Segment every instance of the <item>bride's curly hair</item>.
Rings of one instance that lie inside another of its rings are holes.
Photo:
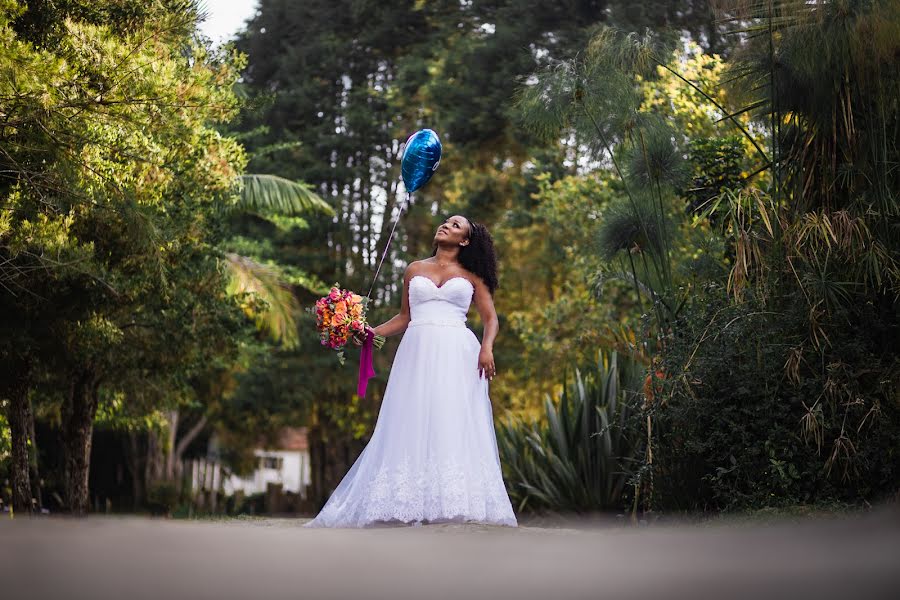
[[[497,259],[492,238],[486,226],[467,218],[469,226],[469,244],[460,248],[458,259],[463,268],[473,273],[481,278],[487,286],[492,295],[499,286],[498,277]],[[437,249],[435,245],[432,257],[436,254]]]

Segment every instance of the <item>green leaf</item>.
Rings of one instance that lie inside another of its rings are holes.
[[[265,306],[245,307],[246,312],[255,318],[258,327],[268,332],[286,347],[291,348],[296,346],[298,342],[297,324],[293,315],[301,310],[296,298],[283,282],[281,275],[276,268],[258,263],[246,257],[228,252],[225,256],[225,263],[231,275],[231,292],[237,294],[251,294],[262,300]]]
[[[240,177],[240,197],[236,208],[284,215],[300,215],[314,213],[320,213],[328,215],[334,215],[334,210],[323,199],[313,192],[307,184],[293,181],[275,175],[261,174],[248,174]]]

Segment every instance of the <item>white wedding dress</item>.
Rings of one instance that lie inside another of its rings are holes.
[[[418,274],[408,282],[411,320],[396,353],[372,438],[319,513],[306,527],[360,527],[384,523],[474,522],[518,526],[503,482],[488,390],[488,380],[478,375],[479,340],[464,324],[473,293],[472,283],[464,277],[453,277],[439,287],[429,278]]]

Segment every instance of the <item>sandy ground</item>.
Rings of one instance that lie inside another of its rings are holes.
[[[900,511],[885,508],[873,514],[796,522],[754,522],[636,527],[578,524],[570,529],[530,527],[508,528],[479,525],[443,525],[355,530],[302,529],[303,519],[251,519],[179,521],[130,517],[53,518],[0,520],[0,599],[249,599],[465,599],[662,598],[668,599],[795,598],[900,598]]]

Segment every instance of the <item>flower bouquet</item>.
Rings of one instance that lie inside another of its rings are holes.
[[[348,290],[340,289],[336,283],[327,295],[321,298],[316,302],[314,310],[317,321],[317,327],[322,344],[337,352],[338,359],[341,364],[345,363],[344,350],[348,342],[355,338],[362,343],[367,339],[366,299]],[[373,342],[375,347],[380,348],[386,339],[379,335],[373,335]]]

